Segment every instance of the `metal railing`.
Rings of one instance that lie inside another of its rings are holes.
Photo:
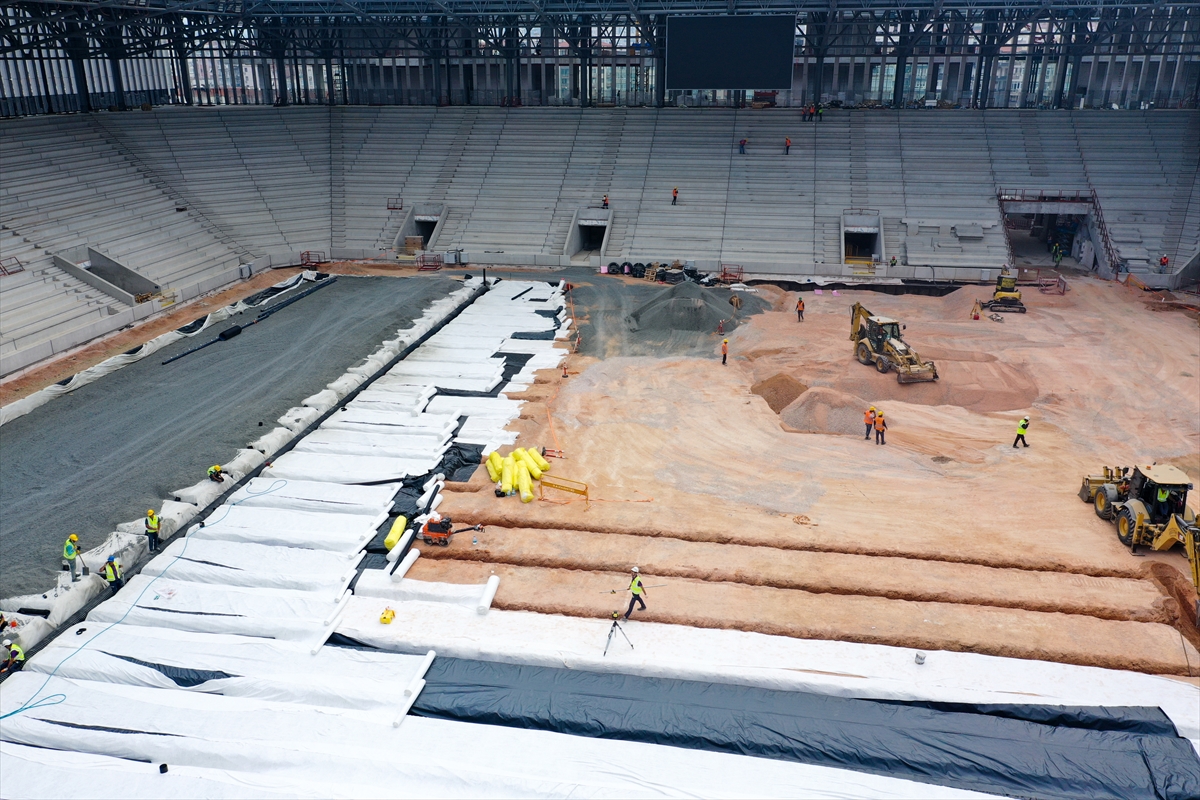
[[[1117,275],[1125,264],[1116,250],[1105,222],[1101,205],[1094,189],[1080,190],[1032,190],[999,188],[997,195],[1003,212],[1003,203],[1008,202],[1039,202],[1086,203],[1092,206],[1097,227],[1110,269]],[[1009,252],[1009,263],[1013,265],[1013,255],[1006,226],[1005,237]]]
[[[26,269],[18,258],[13,256],[0,259],[0,275],[10,275],[22,272]]]

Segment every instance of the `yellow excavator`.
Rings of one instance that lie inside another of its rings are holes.
[[[992,298],[986,301],[978,301],[981,309],[991,311],[1026,313],[1027,309],[1021,301],[1021,293],[1017,287],[1017,276],[1006,265],[998,276]]]
[[[1190,567],[1190,578],[1200,594],[1200,531],[1195,514],[1187,504],[1187,493],[1194,487],[1186,474],[1175,466],[1154,464],[1129,467],[1103,467],[1103,474],[1085,476],[1078,494],[1084,502],[1092,504],[1095,512],[1102,520],[1115,520],[1118,539],[1135,553],[1138,546],[1147,546],[1156,551],[1166,551],[1178,544],[1182,545]],[[1200,600],[1197,600],[1196,616],[1200,620]]]
[[[936,381],[939,377],[933,361],[924,361],[902,338],[901,332],[905,327],[897,320],[873,315],[858,302],[851,307],[851,340],[854,344],[854,355],[864,365],[874,364],[880,374],[895,370],[898,383],[904,383]]]

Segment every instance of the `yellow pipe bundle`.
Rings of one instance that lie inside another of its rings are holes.
[[[504,495],[512,494],[514,481],[516,477],[516,464],[513,456],[509,455],[502,460],[501,490]]]
[[[517,467],[518,485],[522,503],[529,503],[534,499],[532,491],[532,479],[526,462],[524,460],[517,462]]]
[[[542,471],[534,460],[529,452],[524,448],[516,448],[513,453],[517,460],[518,464],[523,463],[526,465],[532,478],[536,480],[540,479]]]

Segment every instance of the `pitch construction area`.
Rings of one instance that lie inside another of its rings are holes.
[[[0,691],[5,796],[37,796],[116,779],[128,796],[598,795],[1193,797],[1200,793],[1200,641],[1188,563],[1181,549],[1132,552],[1078,495],[1081,478],[1108,465],[1172,465],[1200,484],[1196,315],[1150,308],[1135,288],[1082,275],[1061,296],[1026,291],[1027,314],[973,315],[992,287],[967,285],[939,296],[765,283],[732,289],[655,283],[588,269],[418,272],[360,264],[335,264],[288,292],[338,279],[244,332],[164,367],[161,363],[282,300],[271,300],[4,423],[6,614],[20,621],[32,658]],[[906,384],[855,359],[850,334],[853,304],[902,322],[907,345],[937,364],[938,381]],[[78,526],[93,573],[73,585],[38,515]],[[8,407],[61,378],[53,363],[5,386]],[[73,358],[82,371],[141,342],[100,342]],[[148,554],[140,514],[159,507],[165,549]],[[113,553],[126,565],[126,585],[111,596],[97,569]],[[625,619],[632,567],[638,566],[646,606]],[[887,419],[886,444],[864,429],[870,407]],[[1013,447],[1018,421],[1029,416],[1028,447]],[[204,478],[214,462],[230,475],[223,485]]]

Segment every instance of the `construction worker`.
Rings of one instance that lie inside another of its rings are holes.
[[[865,440],[870,440],[877,415],[876,407],[872,406],[864,413],[865,433]]]
[[[796,310],[799,322],[803,322],[804,318],[804,314],[805,306],[802,296],[797,298]]]
[[[745,148],[748,141],[746,138],[742,138],[739,142],[739,154],[745,154]]]
[[[209,480],[220,483],[224,481],[224,474],[220,465],[214,465],[208,469],[207,473]]]
[[[673,206],[677,205],[677,201],[679,194],[678,187],[674,187],[672,191],[672,200],[671,205]]]
[[[1158,520],[1164,521],[1168,519],[1172,513],[1171,490],[1161,486],[1157,488],[1155,499],[1155,515]]]
[[[1018,425],[1016,437],[1012,446],[1016,448],[1019,442],[1026,447],[1030,447],[1029,446],[1025,439],[1025,435],[1028,429],[1030,420],[1029,416],[1024,416]]]
[[[722,365],[726,365],[727,361],[728,351],[728,340],[727,338],[723,340],[721,349],[722,357]]]
[[[78,536],[72,532],[67,538],[64,544],[63,551],[63,559],[68,564],[70,569],[72,582],[77,582],[78,578],[76,562],[79,553],[78,544]]]
[[[1168,257],[1165,253],[1160,256],[1159,262],[1160,268],[1160,273],[1166,273],[1169,263]]]
[[[145,521],[145,528],[148,539],[149,551],[153,553],[157,552],[159,544],[160,521],[153,509],[148,509]]]
[[[24,650],[10,639],[3,639],[3,645],[5,651],[2,657],[4,662],[0,667],[0,672],[6,673],[19,671],[23,668],[25,660],[25,655]]]
[[[123,586],[123,581],[121,567],[115,556],[109,556],[103,568],[105,578],[112,593],[115,595],[119,589]]]
[[[609,195],[605,194],[602,201],[602,209],[609,209]]]
[[[790,154],[790,148],[792,141],[789,137],[785,137],[785,155]]]
[[[632,577],[629,589],[632,596],[627,610],[623,618],[628,620],[634,609],[635,602],[640,605],[640,610],[646,610],[646,605],[643,598],[645,594],[646,590],[640,577],[640,571],[638,567],[634,566],[631,571]]]
[[[887,428],[883,412],[877,412],[873,423],[876,439],[876,445],[886,445],[885,432]]]
[[[897,258],[894,256],[892,256],[889,263],[891,267],[893,267],[897,266]]]

